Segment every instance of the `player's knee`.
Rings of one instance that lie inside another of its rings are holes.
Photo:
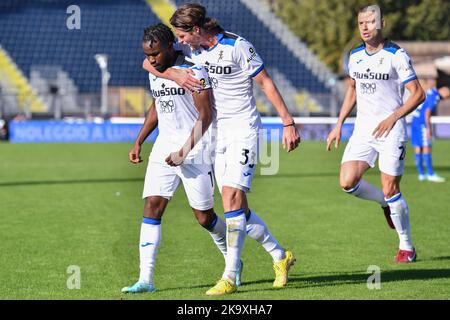
[[[359,181],[355,179],[341,178],[340,181],[340,185],[343,190],[347,192],[348,192],[355,188]]]
[[[159,219],[161,218],[164,210],[164,206],[161,200],[157,198],[149,197],[147,197],[145,202],[144,209],[144,217]]]

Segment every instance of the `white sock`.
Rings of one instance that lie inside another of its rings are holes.
[[[271,255],[275,263],[285,258],[285,251],[279,244],[276,239],[272,236],[263,220],[253,211],[249,210],[249,216],[247,221],[246,230],[248,236],[253,239],[260,243],[267,252]]]
[[[390,208],[391,214],[391,218],[394,225],[399,236],[399,242],[400,240],[399,249],[402,250],[413,250],[413,245],[411,237],[410,225],[409,218],[409,209],[407,203],[400,192],[389,199],[386,200]]]
[[[245,214],[243,208],[238,210],[232,211],[225,213],[227,230],[227,236],[226,234],[227,244],[226,267],[222,277],[230,280],[235,283],[236,278],[236,274],[238,269],[240,265],[240,259],[246,235],[246,219]]]
[[[141,225],[140,242],[139,246],[140,254],[140,273],[139,282],[149,284],[153,284],[153,277],[155,265],[156,255],[160,244],[161,238],[161,220],[157,219],[148,218],[144,217]]]
[[[216,215],[216,217],[208,228],[206,228],[211,236],[213,238],[214,242],[225,258],[227,253],[226,234],[226,226],[225,222]]]
[[[359,198],[367,200],[374,201],[378,203],[383,207],[387,206],[382,190],[371,185],[364,180],[361,179],[359,183],[353,188],[349,190],[342,189],[346,192],[346,193],[351,194]]]

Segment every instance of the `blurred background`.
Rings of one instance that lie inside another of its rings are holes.
[[[141,67],[144,56],[141,50],[140,43],[144,27],[161,22],[167,23],[176,6],[189,1],[147,0],[1,0],[0,8],[0,139],[10,139],[14,142],[72,141],[129,141],[134,135],[151,102],[147,74]],[[356,19],[357,10],[368,2],[359,0],[282,0],[205,0],[197,2],[206,6],[209,15],[217,18],[225,29],[243,36],[253,43],[265,62],[266,67],[278,86],[292,114],[297,117],[318,118],[304,123],[315,123],[314,130],[305,138],[320,139],[335,120],[318,120],[337,116],[346,88],[346,67],[349,51],[360,42]],[[443,0],[425,0],[403,1],[383,0],[378,2],[384,13],[387,23],[385,35],[406,49],[413,59],[415,69],[425,89],[435,86],[437,81],[449,81],[450,67],[450,2]],[[276,116],[276,112],[256,85],[257,108],[264,117]],[[450,102],[443,100],[435,115],[450,116]],[[122,128],[114,127],[97,129],[97,134],[92,131],[106,120],[121,124]],[[447,133],[437,129],[436,136],[447,137]],[[78,127],[59,126],[62,123],[78,124]],[[52,122],[37,122],[33,120],[52,120]],[[321,123],[327,125],[321,129],[317,125]]]

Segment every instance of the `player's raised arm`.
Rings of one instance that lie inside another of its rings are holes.
[[[189,91],[196,91],[202,89],[202,85],[200,81],[193,76],[194,72],[189,68],[167,68],[164,72],[160,72],[155,69],[146,58],[143,62],[143,68],[149,72],[155,75],[155,76],[171,80],[175,82],[180,86],[185,89]]]
[[[141,145],[155,128],[157,127],[158,123],[157,113],[156,111],[155,102],[153,101],[149,109],[145,120],[135,141],[133,146],[129,152],[129,159],[133,164],[137,164],[143,161],[140,156]]]
[[[326,150],[329,151],[331,145],[335,140],[335,148],[338,148],[341,136],[342,126],[345,120],[353,109],[355,105],[356,101],[356,89],[355,84],[356,84],[355,80],[351,79],[344,99],[338,119],[337,123],[333,130],[329,134],[327,138]]]
[[[416,79],[408,82],[405,87],[410,93],[409,97],[404,104],[387,118],[378,124],[378,125],[373,132],[373,136],[376,138],[385,136],[387,137],[389,133],[394,126],[397,121],[410,113],[418,107],[425,99],[425,94],[418,80]]]
[[[289,112],[282,97],[273,81],[264,68],[253,78],[253,79],[258,83],[270,102],[274,106],[282,120],[283,124],[283,136],[282,140],[283,144],[283,148],[289,152],[297,148],[301,140],[300,136],[294,122],[293,118]]]

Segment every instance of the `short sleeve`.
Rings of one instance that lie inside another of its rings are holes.
[[[235,58],[237,62],[245,74],[251,77],[255,77],[264,67],[264,64],[261,58],[256,51],[251,43],[244,39],[239,39],[235,44]]]
[[[201,66],[197,65],[193,66],[191,68],[194,72],[194,77],[199,80],[200,80],[203,86],[203,90],[211,89],[211,85],[209,79],[208,74],[205,69]]]
[[[417,79],[417,77],[413,67],[411,59],[404,49],[399,49],[395,54],[393,62],[394,68],[395,68],[399,78],[402,83],[405,84],[413,80]]]

